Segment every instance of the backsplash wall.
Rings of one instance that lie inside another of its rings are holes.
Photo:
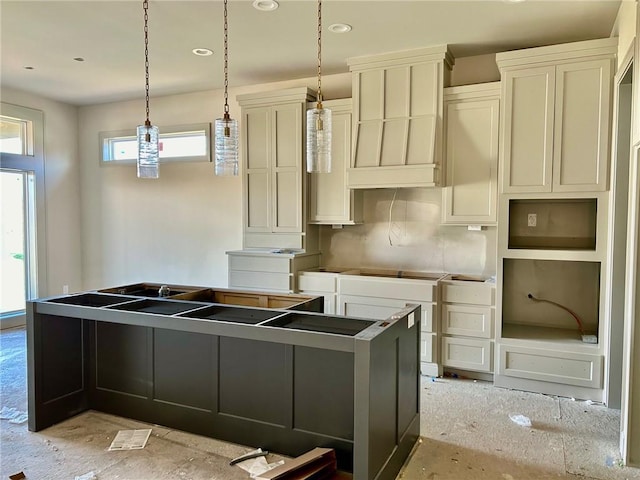
[[[496,227],[486,227],[480,231],[469,231],[466,226],[441,225],[442,190],[438,188],[367,189],[364,193],[364,223],[337,229],[327,226],[321,227],[320,240],[323,267],[359,267],[471,274],[491,276],[496,274]]]

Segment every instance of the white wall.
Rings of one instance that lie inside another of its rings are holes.
[[[43,288],[37,293],[41,297],[62,293],[63,285],[68,285],[71,292],[82,290],[80,194],[78,160],[78,120],[76,107],[58,102],[15,89],[2,87],[0,94],[3,102],[39,110],[44,113],[45,206],[46,228],[46,277]]]

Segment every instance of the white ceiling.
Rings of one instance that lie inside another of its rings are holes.
[[[529,0],[517,3],[500,0],[399,1],[323,0],[323,72],[327,74],[347,72],[346,58],[356,56],[444,44],[448,44],[455,58],[526,47],[607,37],[611,34],[621,0]],[[96,0],[60,1],[0,0],[1,84],[32,92],[71,104],[82,105],[142,97],[144,93],[143,13],[141,0],[100,1]],[[249,0],[229,0],[229,82],[231,86],[255,84],[316,75],[316,0],[279,0],[280,7],[272,12],[258,12]],[[222,0],[151,0],[149,8],[149,43],[151,96],[218,88],[222,87]],[[327,32],[326,27],[337,22],[352,24],[352,32],[340,35]],[[216,51],[212,57],[196,57],[190,50],[204,46]]]

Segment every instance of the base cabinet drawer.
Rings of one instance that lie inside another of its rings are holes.
[[[421,332],[436,333],[435,328],[437,324],[434,320],[436,317],[436,305],[431,303],[413,302],[409,300],[398,300],[394,299],[352,295],[338,295],[338,309],[337,314],[348,316],[369,318],[378,320],[385,319],[402,309],[408,304],[420,304],[421,308]]]
[[[485,372],[492,372],[493,368],[492,363],[492,348],[493,342],[489,340],[485,340],[469,338],[448,337],[444,336],[442,340],[441,361],[443,366],[457,368],[467,370]]]
[[[352,275],[343,275],[338,277],[338,289],[340,293],[345,295],[368,296],[375,298],[393,298],[401,300],[406,300],[408,304],[412,300],[416,303],[437,301],[437,293],[436,295],[437,284],[434,282],[401,278],[387,278],[371,277]]]
[[[281,273],[289,273],[291,266],[291,260],[287,257],[281,257],[253,256],[229,255],[229,269],[234,270],[255,271]]]
[[[493,334],[494,314],[495,310],[490,307],[486,307],[452,304],[445,304],[442,306],[441,327],[441,332],[445,334],[467,336],[483,338],[492,338]]]
[[[493,284],[481,283],[465,282],[465,284],[452,284],[444,283],[441,287],[441,298],[442,302],[471,304],[491,306],[495,304],[495,288]]]
[[[229,270],[229,288],[254,289],[288,292],[292,293],[294,291],[293,276],[288,273],[257,272],[253,271],[237,271]]]
[[[298,287],[300,291],[307,290],[317,292],[326,292],[335,293],[337,288],[336,281],[336,274],[325,274],[313,272],[312,273],[302,272],[298,276]]]
[[[503,375],[533,380],[565,384],[593,388],[603,388],[603,357],[598,355],[516,346],[501,344],[499,348],[499,373]]]

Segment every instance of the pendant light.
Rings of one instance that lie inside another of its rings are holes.
[[[152,178],[157,179],[159,175],[159,132],[157,126],[152,126],[149,117],[149,70],[148,47],[148,0],[143,0],[144,20],[145,70],[145,91],[146,113],[146,120],[144,124],[137,127],[138,158],[137,161],[137,174],[138,178]]]
[[[224,0],[224,112],[223,117],[215,120],[215,175],[228,176],[234,176],[238,175],[238,125],[237,120],[231,118],[229,114],[228,95],[228,23],[227,0]]]
[[[318,0],[318,28],[317,32],[318,36],[317,42],[318,48],[318,65],[317,69],[318,81],[317,103],[316,108],[307,111],[306,139],[307,149],[307,171],[311,173],[329,173],[331,170],[331,130],[332,132],[331,111],[322,107],[321,74],[321,64],[322,4],[322,0]]]

